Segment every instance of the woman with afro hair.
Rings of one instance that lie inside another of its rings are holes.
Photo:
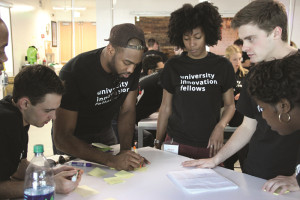
[[[192,5],[186,4],[181,8],[171,13],[169,24],[168,36],[172,45],[177,46],[185,50],[180,56],[172,58],[167,62],[161,76],[161,81],[163,88],[163,98],[159,113],[156,140],[155,138],[154,144],[156,148],[160,148],[163,141],[165,138],[164,148],[169,147],[165,144],[175,145],[176,151],[181,155],[196,159],[212,157],[223,145],[224,129],[234,114],[235,109],[233,93],[233,88],[236,84],[234,71],[232,65],[227,59],[206,51],[206,46],[214,46],[221,38],[221,32],[222,20],[217,8],[208,2],[202,2],[193,7]],[[224,101],[224,110],[220,118],[220,113],[223,103]]]

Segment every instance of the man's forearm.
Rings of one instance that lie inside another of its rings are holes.
[[[56,140],[60,142],[55,143],[57,148],[61,151],[62,151],[75,157],[80,158],[85,160],[102,164],[110,166],[111,161],[112,163],[113,156],[110,154],[104,153],[95,148],[94,148],[89,144],[84,141],[81,140],[75,136],[71,135],[72,136],[60,137]]]
[[[1,181],[0,184],[0,199],[8,199],[19,198],[23,197],[24,193],[24,181],[16,181],[9,180],[5,181]]]
[[[24,180],[25,176],[25,173],[27,168],[29,164],[29,161],[26,159],[22,159],[19,164],[18,167],[17,171],[12,175],[12,178],[16,180]]]
[[[133,111],[127,111],[129,112],[121,113],[120,112],[118,123],[118,131],[120,143],[120,150],[130,150],[133,138],[135,126],[135,112]]]
[[[250,140],[256,128],[257,122],[256,120],[245,117],[244,116],[244,120],[241,126],[238,127],[230,138],[217,154],[214,158],[215,162],[217,165],[224,161],[228,158],[234,154],[247,144]]]

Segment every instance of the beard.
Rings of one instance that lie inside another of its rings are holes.
[[[113,56],[111,61],[109,62],[108,63],[108,67],[111,71],[113,75],[118,75],[118,71],[117,73],[115,62],[116,64],[116,54],[113,55],[115,56]]]
[[[107,65],[108,67],[111,71],[113,76],[116,76],[120,78],[123,78],[124,75],[128,75],[132,74],[127,72],[119,73],[117,72],[116,65],[116,54],[113,55],[115,56],[113,56],[111,61],[110,62],[109,61]]]

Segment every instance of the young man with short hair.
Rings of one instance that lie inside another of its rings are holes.
[[[288,180],[294,174],[298,149],[300,146],[300,134],[293,134],[285,137],[281,136],[270,128],[262,117],[261,111],[257,109],[257,105],[249,95],[246,89],[248,87],[243,85],[243,89],[236,109],[244,115],[243,123],[236,130],[224,147],[213,158],[183,162],[183,166],[194,166],[206,168],[213,168],[238,151],[249,142],[249,150],[247,158],[244,164],[245,172],[248,174],[266,179],[271,179],[262,188],[271,193],[281,187],[280,194],[283,194],[286,190],[295,191],[300,189],[290,184]],[[240,38],[244,41],[244,49],[247,53],[252,63],[267,61],[274,59],[280,59],[298,51],[287,43],[287,16],[283,4],[277,1],[269,0],[261,0],[259,1],[253,1],[237,13],[232,22],[232,27],[238,29]],[[281,177],[277,180],[275,177]]]
[[[53,70],[44,66],[29,66],[19,72],[14,80],[13,96],[7,96],[0,100],[0,120],[1,124],[0,145],[0,159],[2,164],[0,172],[0,199],[15,198],[19,198],[23,196],[24,192],[24,181],[26,169],[29,163],[27,159],[28,133],[30,125],[41,127],[51,120],[55,119],[56,111],[60,104],[62,94],[64,90],[63,84]],[[74,190],[80,182],[81,176],[74,182],[69,179],[78,171],[74,167],[64,166],[54,169],[54,179],[56,186],[56,192],[65,194]],[[4,49],[8,43],[8,29],[0,17],[0,68],[7,59]],[[80,175],[84,172],[80,171]]]

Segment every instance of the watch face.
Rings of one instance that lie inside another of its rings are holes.
[[[296,168],[296,177],[299,173],[300,175],[300,164],[298,164]]]

